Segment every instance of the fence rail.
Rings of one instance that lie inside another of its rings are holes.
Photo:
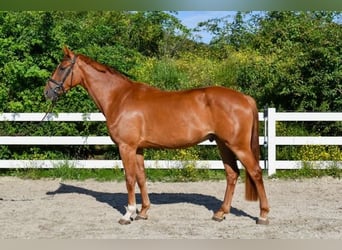
[[[276,136],[276,121],[342,121],[342,113],[300,113],[296,112],[288,113],[277,113],[274,108],[268,108],[267,112],[259,113],[259,121],[265,123],[265,135],[259,137],[259,144],[267,149],[267,154],[264,160],[260,161],[260,165],[264,168],[267,168],[268,174],[271,175],[275,173],[277,169],[292,169],[301,168],[302,161],[279,161],[276,157],[276,147],[283,145],[342,145],[342,137],[338,136],[315,137],[293,136],[286,137],[282,136]],[[0,145],[114,145],[109,136],[0,136]],[[57,114],[48,114],[43,122],[80,122],[84,121],[101,122],[105,122],[105,117],[100,113],[61,113]],[[27,168],[31,167],[46,168],[52,168],[67,162],[64,160],[0,160],[0,168]],[[122,168],[122,162],[118,160],[68,160],[67,163],[77,168],[112,168],[115,166]],[[2,113],[0,116],[0,122],[8,121],[11,122],[37,122],[42,120],[45,114],[43,113]],[[147,168],[168,168],[181,167],[184,162],[167,160],[146,160],[145,164]],[[200,168],[203,167],[213,169],[224,169],[221,160],[204,161],[196,161],[196,166]],[[334,163],[325,160],[324,162],[314,162],[324,168]],[[215,145],[215,142],[205,141],[199,144],[201,146]],[[239,168],[243,167],[238,162]],[[341,162],[336,163],[341,165]]]

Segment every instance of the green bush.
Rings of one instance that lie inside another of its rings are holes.
[[[63,57],[61,48],[66,45],[76,52],[84,54],[129,75],[134,80],[148,83],[156,87],[167,90],[177,90],[198,87],[218,85],[230,87],[251,95],[257,100],[259,110],[266,105],[274,107],[279,111],[342,111],[341,84],[341,41],[340,37],[341,25],[333,20],[340,20],[341,12],[267,12],[260,14],[254,13],[248,21],[241,12],[237,13],[233,24],[226,19],[216,19],[201,26],[214,33],[214,41],[210,44],[198,43],[192,40],[189,32],[174,16],[167,12],[151,11],[144,12],[110,11],[62,12],[56,11],[2,11],[0,17],[0,112],[46,112],[51,104],[45,101],[43,90],[47,80]],[[54,158],[69,159],[75,157],[79,159],[119,159],[117,148],[104,146],[47,146],[22,147],[0,145],[0,159],[41,159]],[[0,122],[0,135],[24,136],[61,135],[108,135],[104,122]],[[146,159],[171,159],[184,160],[190,164],[182,170],[176,169],[189,178],[197,173],[193,172],[192,160],[214,160],[220,158],[216,147],[195,147],[187,150],[146,150]],[[314,123],[277,123],[277,135],[286,136],[327,135],[332,136],[341,134],[342,122],[324,122]],[[52,112],[98,112],[97,107],[83,88],[77,87],[59,99]],[[302,154],[311,158],[302,160],[325,159],[335,159],[340,152],[335,148],[307,148],[295,146],[277,147],[278,159],[302,159]]]
[[[303,145],[305,146],[301,146],[297,155],[297,159],[304,161],[342,161],[342,152],[340,147],[338,146],[334,146],[314,145]]]

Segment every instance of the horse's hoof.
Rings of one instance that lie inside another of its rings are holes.
[[[214,215],[212,218],[212,220],[219,222],[221,222],[226,219],[225,216],[221,217],[218,217]]]
[[[129,225],[131,222],[131,220],[127,220],[122,218],[118,221],[119,224],[124,225]]]
[[[268,218],[263,218],[259,217],[256,222],[256,224],[261,225],[269,225],[269,221]]]
[[[147,220],[148,218],[147,214],[146,216],[144,216],[137,214],[137,217],[136,215],[135,220]]]

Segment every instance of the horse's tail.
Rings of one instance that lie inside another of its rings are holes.
[[[259,138],[259,123],[258,112],[256,104],[254,99],[253,98],[248,96],[248,101],[252,107],[253,115],[252,133],[251,136],[251,148],[255,158],[258,164],[259,164],[260,153]],[[247,170],[246,172],[245,185],[245,196],[246,200],[253,201],[257,201],[258,199],[258,195],[255,183],[248,172]]]

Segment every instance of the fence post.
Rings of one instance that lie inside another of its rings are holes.
[[[276,109],[274,108],[268,108],[268,176],[272,175],[276,173],[276,140],[275,142],[276,136]]]
[[[267,106],[265,106],[263,111],[264,125],[264,145],[263,143],[264,153],[263,155],[264,159],[264,170],[265,172],[268,171],[268,110]]]

